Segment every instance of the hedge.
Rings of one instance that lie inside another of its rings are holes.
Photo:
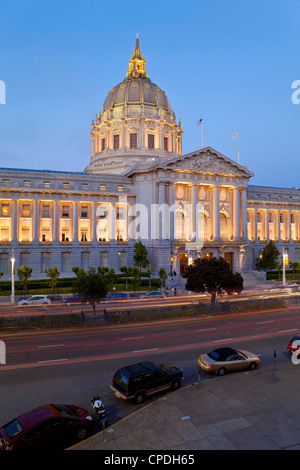
[[[287,300],[282,297],[275,297],[277,298],[257,299],[250,299],[238,301],[222,302],[228,312],[247,312],[264,310],[285,308],[287,305]]]
[[[155,309],[156,308],[141,309],[114,311],[109,311],[110,322],[115,324],[131,322],[150,321],[164,319],[187,317],[194,317],[200,315],[207,314],[209,311],[209,305],[203,304],[194,304],[190,305],[186,305],[167,307],[160,306],[159,308]]]
[[[10,331],[34,329],[38,330],[41,329],[48,328],[78,327],[83,326],[84,320],[81,314],[60,314],[56,315],[43,315],[21,316],[17,317],[13,316],[0,317],[0,331]]]

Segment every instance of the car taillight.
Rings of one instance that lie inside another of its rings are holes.
[[[129,395],[129,391],[127,390],[126,389],[125,395],[128,396]]]
[[[214,365],[212,364],[207,362],[206,365],[207,367],[211,367]]]

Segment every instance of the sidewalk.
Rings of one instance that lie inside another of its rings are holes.
[[[151,404],[143,406],[139,410],[115,424],[106,430],[69,449],[76,450],[98,450],[113,451],[136,450],[227,450],[274,450],[287,449],[300,450],[300,367],[291,363],[274,368],[260,368],[252,372],[241,372],[223,376],[210,378],[202,373],[201,382],[183,387],[177,391],[161,397]]]

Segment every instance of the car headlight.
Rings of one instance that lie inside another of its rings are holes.
[[[84,419],[88,420],[93,421],[93,417],[90,415],[89,415]]]

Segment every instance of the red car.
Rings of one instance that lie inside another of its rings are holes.
[[[69,444],[76,440],[86,438],[93,428],[94,422],[88,411],[75,405],[66,405],[48,404],[31,410],[23,414],[0,428],[0,450],[12,450],[57,449],[62,449],[65,444]]]
[[[296,336],[292,338],[287,347],[287,349],[291,354],[298,350],[300,355],[300,336]]]

